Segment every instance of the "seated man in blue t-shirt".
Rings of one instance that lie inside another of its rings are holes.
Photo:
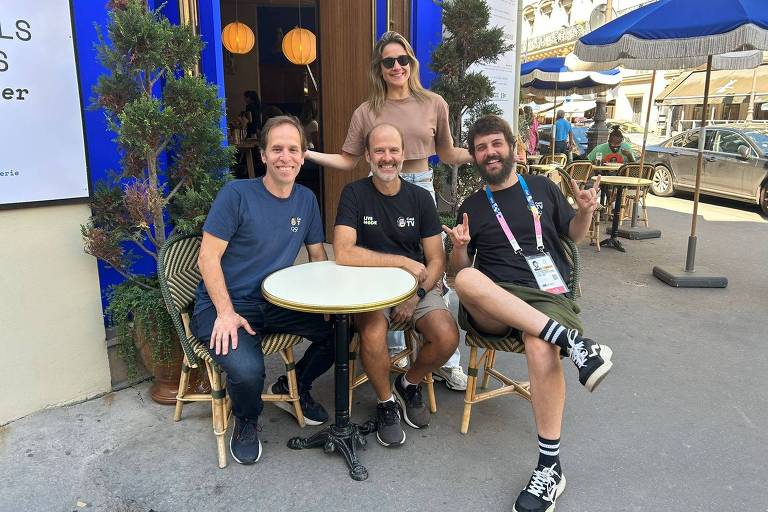
[[[279,332],[300,335],[312,342],[296,367],[301,406],[307,424],[318,425],[327,421],[328,415],[322,406],[314,401],[309,392],[313,381],[333,365],[334,355],[332,329],[321,315],[292,311],[267,303],[261,295],[261,281],[273,272],[292,265],[302,245],[306,246],[310,261],[327,261],[321,215],[316,198],[310,190],[295,183],[307,145],[301,125],[294,117],[281,116],[270,119],[263,128],[261,142],[261,157],[267,169],[264,178],[233,181],[224,186],[215,199],[204,225],[199,261],[203,282],[199,287],[191,328],[196,337],[209,345],[211,356],[225,369],[235,423],[229,447],[233,457],[240,464],[254,464],[261,455],[257,421],[263,409],[262,393],[265,376],[261,334]],[[289,394],[288,383],[284,375],[270,388],[274,394]],[[276,402],[277,406],[294,415],[293,408],[287,402]]]

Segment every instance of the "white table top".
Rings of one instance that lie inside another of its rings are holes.
[[[361,267],[341,266],[332,261],[323,261],[304,264],[285,268],[270,275],[262,282],[262,292],[265,299],[272,303],[288,309],[317,313],[355,313],[379,310],[402,303],[413,295],[417,288],[416,277],[401,268]]]
[[[633,177],[619,176],[602,176],[600,183],[613,186],[629,186],[627,187],[636,186],[634,187],[651,185],[654,181],[646,179]],[[593,181],[597,179],[597,176],[591,178]]]

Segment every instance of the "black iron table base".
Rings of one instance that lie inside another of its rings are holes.
[[[610,237],[600,242],[600,246],[603,247],[613,248],[621,252],[626,252],[626,251],[621,243],[618,239],[619,221],[623,193],[624,187],[618,185],[613,211],[613,217]]]
[[[349,417],[349,314],[335,314],[334,319],[335,341],[335,423],[319,432],[307,438],[296,437],[288,440],[288,447],[296,450],[322,447],[325,453],[336,453],[345,458],[351,478],[358,481],[366,480],[369,475],[367,469],[359,462],[356,451],[358,447],[364,447],[366,443],[365,436],[376,431],[376,423],[370,420],[362,425],[351,423]]]

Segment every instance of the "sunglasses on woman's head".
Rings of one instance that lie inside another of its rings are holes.
[[[402,68],[410,64],[410,57],[407,55],[401,55],[397,57],[389,57],[382,59],[381,63],[386,69],[390,69],[394,67],[395,62],[399,63]]]

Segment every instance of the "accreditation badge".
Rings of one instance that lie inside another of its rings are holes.
[[[567,293],[569,290],[551,257],[548,252],[543,252],[533,255],[524,257],[535,278],[540,289],[555,294],[560,294]]]

